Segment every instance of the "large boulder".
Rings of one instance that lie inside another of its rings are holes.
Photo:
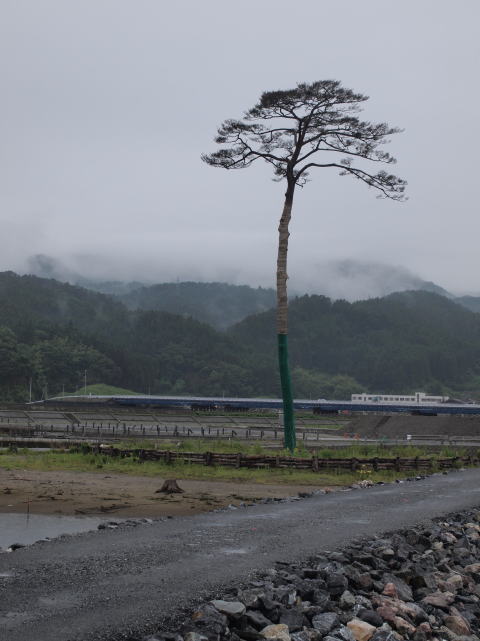
[[[373,635],[376,630],[376,627],[358,618],[355,618],[347,623],[347,626],[350,630],[357,641],[369,641]]]
[[[328,634],[331,630],[337,626],[340,622],[339,618],[337,614],[333,612],[326,612],[315,616],[312,619],[312,624],[313,628],[317,630],[324,636]]]
[[[262,629],[260,633],[263,638],[272,641],[290,641],[290,635],[288,630],[288,626],[284,624],[272,624]]]
[[[238,601],[212,600],[211,603],[219,612],[226,615],[231,618],[236,619],[240,618],[246,612],[246,608],[244,604]]]
[[[433,593],[428,595],[421,600],[422,603],[426,605],[431,605],[435,607],[443,609],[447,609],[453,603],[455,599],[455,595],[450,592],[443,592],[437,591]]]

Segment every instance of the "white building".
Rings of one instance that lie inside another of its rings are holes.
[[[389,403],[402,404],[400,403],[410,404],[414,403],[421,404],[436,404],[445,403],[449,397],[428,395],[422,392],[416,392],[412,395],[404,394],[398,394],[390,395],[370,393],[352,394],[351,397],[351,401],[364,402]]]

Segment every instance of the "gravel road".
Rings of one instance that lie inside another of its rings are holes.
[[[254,570],[271,566],[276,561],[292,561],[326,549],[333,549],[359,536],[368,536],[414,524],[436,516],[480,505],[480,469],[433,476],[423,480],[316,496],[304,500],[173,519],[130,529],[105,530],[60,539],[0,556],[0,641],[76,641],[132,639],[154,630],[166,619],[180,615],[183,609],[208,596],[221,593],[223,586],[241,582]]]

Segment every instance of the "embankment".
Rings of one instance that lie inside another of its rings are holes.
[[[354,418],[343,431],[351,433],[356,433],[363,437],[370,438],[376,438],[405,439],[406,435],[426,437],[430,435],[444,437],[468,436],[480,438],[480,416],[454,416],[450,415],[428,416],[417,416],[397,414],[389,416],[385,415],[365,415]]]

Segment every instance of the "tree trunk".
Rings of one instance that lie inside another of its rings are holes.
[[[162,487],[158,490],[156,490],[156,493],[164,493],[169,494],[180,493],[184,493],[184,490],[178,486],[176,479],[168,479],[164,481]]]
[[[288,355],[288,329],[287,260],[289,232],[288,228],[291,216],[293,201],[293,189],[287,188],[284,206],[278,229],[279,237],[277,264],[277,331],[279,367],[283,402],[284,424],[284,444],[292,453],[296,445],[296,441],[292,391]]]

